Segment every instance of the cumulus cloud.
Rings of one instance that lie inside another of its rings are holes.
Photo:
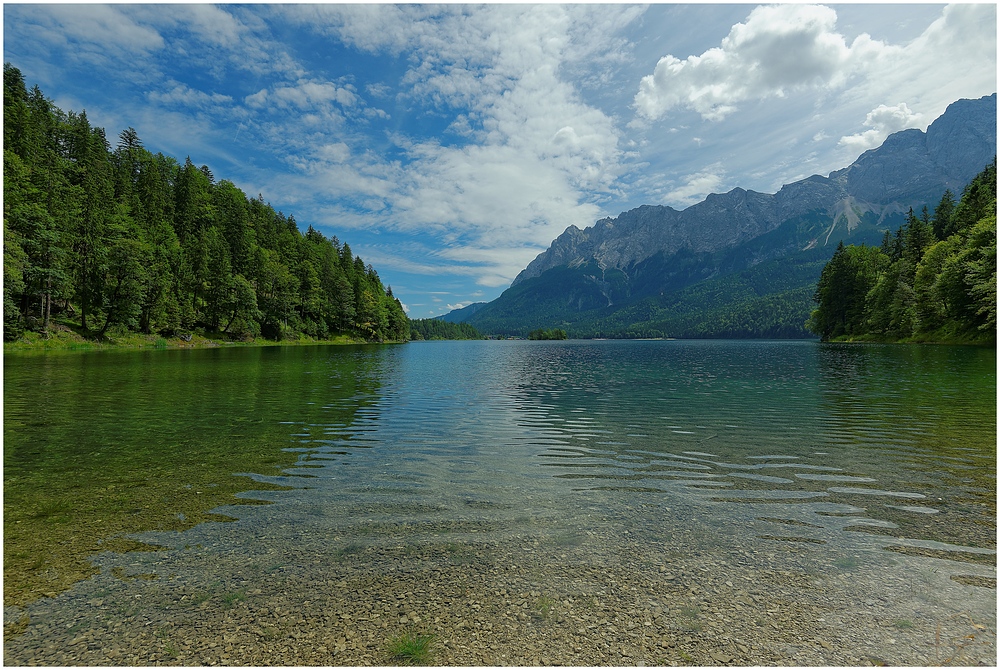
[[[894,106],[880,105],[875,109],[868,113],[863,125],[870,129],[857,134],[841,137],[839,144],[861,152],[878,146],[892,133],[903,129],[916,127],[923,115],[912,112],[905,103],[900,103]]]
[[[836,29],[837,13],[826,6],[789,4],[758,7],[751,11],[745,22],[734,25],[719,46],[683,59],[669,54],[661,58],[650,75],[642,77],[632,105],[639,117],[648,121],[660,119],[674,109],[691,109],[712,122],[722,120],[737,110],[740,103],[784,96],[800,90],[834,91],[850,85],[855,98],[882,98],[905,90],[907,99],[915,101],[931,98],[953,101],[971,89],[981,89],[985,95],[996,89],[996,6],[992,4],[948,5],[937,20],[915,40],[901,45],[886,44],[863,32],[850,42]],[[935,117],[944,108],[933,110]]]
[[[816,86],[833,86],[843,82],[855,66],[860,51],[868,49],[870,40],[865,34],[848,47],[843,36],[835,32],[836,13],[827,7],[810,5],[777,5],[754,8],[745,22],[734,25],[720,46],[682,60],[670,54],[660,59],[651,75],[643,77],[634,101],[637,112],[648,119],[658,119],[677,106],[693,109],[707,119],[719,120],[736,110],[740,101],[785,95],[788,89]]]

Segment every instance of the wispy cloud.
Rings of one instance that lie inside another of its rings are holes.
[[[208,93],[194,89],[181,82],[172,81],[167,83],[166,88],[148,92],[147,96],[151,102],[167,105],[178,105],[195,108],[202,108],[220,105],[230,106],[233,101],[231,96],[218,93]]]

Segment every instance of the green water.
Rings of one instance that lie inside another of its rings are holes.
[[[433,342],[381,347],[305,347],[4,357],[5,564],[32,576],[32,594],[56,593],[61,566],[57,554],[37,560],[46,543],[81,535],[161,545],[165,551],[93,555],[96,578],[23,611],[79,622],[93,593],[113,594],[122,571],[171,577],[207,593],[229,579],[218,567],[235,556],[256,579],[293,564],[306,580],[334,584],[354,560],[371,574],[391,575],[439,549],[452,561],[514,562],[550,549],[552,558],[533,568],[533,584],[553,588],[571,566],[611,565],[641,572],[661,564],[679,571],[691,557],[734,556],[750,575],[802,574],[813,580],[849,574],[849,581],[826,584],[831,597],[850,602],[854,588],[878,594],[882,580],[908,580],[908,592],[892,602],[899,620],[920,622],[931,591],[936,620],[967,610],[995,625],[996,465],[996,351],[973,348],[819,344],[813,342],[573,341],[565,342]],[[181,586],[161,580],[148,586],[164,599]],[[18,524],[31,527],[29,552],[18,546]],[[193,525],[197,521],[225,517],[238,521]],[[250,507],[231,505],[242,500],[272,503]]]
[[[378,389],[377,361],[368,350],[349,347],[338,351],[337,363],[321,384],[309,382],[324,369],[312,356],[295,356],[293,349],[254,348],[187,351],[114,352],[8,355],[4,362],[4,456],[5,604],[19,604],[60,590],[95,571],[87,558],[101,549],[135,547],[125,536],[138,531],[186,528],[212,517],[207,513],[218,505],[234,502],[233,494],[255,486],[251,480],[233,475],[238,472],[281,475],[280,468],[294,464],[296,457],[281,450],[292,442],[286,422],[310,420],[332,394],[351,401],[321,410],[324,417],[348,422]]]

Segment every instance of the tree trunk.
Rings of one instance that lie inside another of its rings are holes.
[[[122,280],[120,279],[113,292],[105,322],[98,335],[98,339],[103,338],[111,322]]]
[[[81,283],[84,289],[81,302],[81,326],[84,331],[88,331],[87,320],[87,314],[89,302],[89,294],[86,285],[88,281],[88,275],[87,271],[88,267],[86,251],[88,250],[84,247],[82,255],[82,275],[83,279]]]
[[[41,304],[43,323],[43,332],[48,333],[51,305],[51,274],[46,279],[46,290],[43,296],[42,305]]]

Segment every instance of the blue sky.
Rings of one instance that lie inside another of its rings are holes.
[[[842,168],[897,129],[928,126],[952,101],[996,92],[996,5],[614,4],[593,5],[177,4],[4,4],[4,57],[65,110],[86,111],[92,123],[105,128],[114,145],[120,130],[133,126],[148,149],[207,165],[221,177],[328,235],[336,235],[378,270],[415,319],[497,297],[520,271],[570,224],[582,228],[641,204],[664,204],[680,209],[735,186],[772,193],[785,183]]]

